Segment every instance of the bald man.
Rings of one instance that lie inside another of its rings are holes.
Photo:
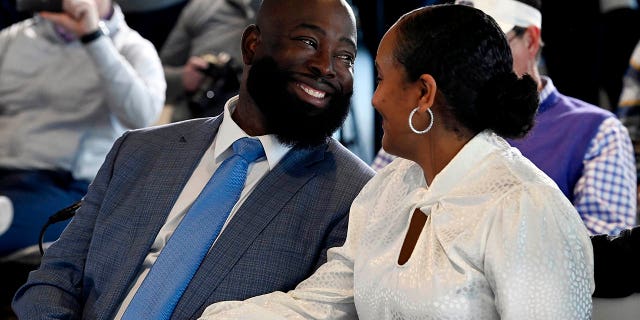
[[[240,300],[275,290],[286,291],[308,276],[326,260],[326,249],[343,244],[347,225],[347,215],[351,202],[373,173],[365,164],[330,137],[347,115],[353,80],[353,65],[356,52],[356,30],[353,12],[344,0],[265,0],[257,18],[257,24],[248,26],[243,35],[241,44],[244,67],[239,95],[229,100],[222,115],[216,118],[197,119],[156,128],[128,132],[116,142],[72,221],[59,240],[48,249],[38,270],[33,272],[14,298],[13,308],[21,319],[50,318],[131,319],[132,309],[141,304],[139,292],[154,288],[155,264],[171,253],[162,249],[179,240],[180,222],[192,213],[189,208],[223,160],[232,156],[232,144],[242,138],[259,140],[266,154],[250,165],[242,192],[213,243],[182,291],[169,294],[177,300],[162,319],[195,319],[207,305],[224,300]]]

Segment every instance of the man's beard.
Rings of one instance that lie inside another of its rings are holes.
[[[301,100],[298,96],[288,90],[288,85],[294,80],[286,70],[282,70],[271,57],[265,57],[255,62],[250,69],[247,80],[247,89],[265,119],[267,132],[276,136],[281,143],[297,148],[308,148],[320,145],[326,142],[329,137],[341,126],[349,112],[350,99],[352,92],[337,92],[333,93],[327,106],[321,109]]]

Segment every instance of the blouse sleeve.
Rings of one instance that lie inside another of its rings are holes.
[[[327,262],[323,265],[310,277],[298,285],[295,289],[288,292],[276,292],[251,298],[244,301],[232,301],[216,303],[206,308],[200,320],[215,319],[247,319],[264,320],[287,319],[357,319],[353,301],[353,262],[352,255],[353,249],[352,242],[353,236],[349,234],[344,246],[329,249]]]
[[[245,319],[249,320],[302,319],[357,319],[353,301],[353,268],[351,260],[345,254],[346,246],[329,249],[330,259],[309,278],[302,282],[293,290],[286,293],[282,292],[276,292],[251,298],[244,301],[232,301],[216,303],[206,308],[200,320],[213,319]]]
[[[254,319],[258,320],[285,319],[357,319],[353,296],[353,290],[354,284],[353,275],[355,255],[358,251],[360,239],[364,231],[369,206],[376,193],[379,186],[376,181],[381,181],[381,177],[374,177],[364,188],[351,206],[347,236],[343,246],[329,249],[327,255],[327,262],[323,265],[310,277],[301,283],[293,290],[286,293],[276,292],[251,298],[242,302],[238,301],[219,302],[206,308],[200,320],[215,319]]]
[[[502,319],[590,319],[591,309],[591,295],[594,289],[592,248],[587,231],[574,208],[562,195],[559,190],[545,186],[535,185],[526,185],[504,196],[496,208],[496,215],[488,233],[485,251],[485,273],[495,295],[495,305]]]

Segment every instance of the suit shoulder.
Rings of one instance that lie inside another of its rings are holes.
[[[219,123],[218,118],[197,118],[183,121],[160,125],[147,127],[128,131],[127,134],[131,137],[128,139],[135,138],[139,138],[143,139],[152,138],[172,138],[178,135],[190,135],[199,131],[209,132],[217,127]]]
[[[124,152],[128,154],[132,152],[136,153],[143,152],[147,154],[155,154],[167,152],[174,152],[178,146],[189,146],[189,150],[197,150],[204,147],[211,142],[217,131],[219,122],[214,118],[204,118],[202,119],[194,119],[186,121],[157,126],[149,127],[126,131],[116,142],[120,153]]]
[[[336,167],[338,174],[342,174],[349,178],[360,177],[366,182],[376,173],[371,167],[341,144],[332,138],[327,145],[327,152],[333,155],[336,163]]]

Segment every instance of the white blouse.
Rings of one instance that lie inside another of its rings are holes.
[[[239,302],[223,302],[208,306],[201,319],[512,319],[589,319],[591,312],[591,294],[594,289],[592,248],[588,234],[578,214],[553,181],[501,138],[491,132],[483,132],[474,137],[434,179],[430,187],[426,185],[421,167],[409,160],[398,159],[377,174],[365,187],[352,205],[347,240],[343,246],[329,249],[328,262],[289,293],[276,292]],[[413,253],[404,265],[398,265],[398,258],[413,212],[417,207],[428,216]]]

